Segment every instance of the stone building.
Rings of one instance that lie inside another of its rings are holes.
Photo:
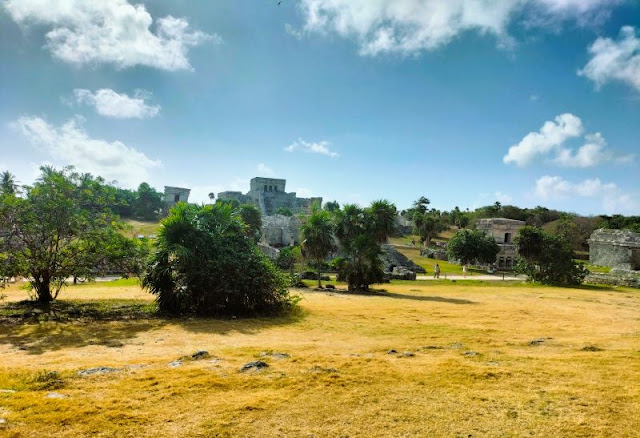
[[[299,243],[299,220],[295,217],[290,217],[282,215],[263,216],[261,231],[261,243],[268,246],[277,247],[293,246]]]
[[[168,209],[174,206],[179,202],[183,202],[187,203],[190,192],[190,189],[177,187],[165,186],[164,189],[164,202]]]
[[[588,240],[589,248],[590,264],[611,267],[617,270],[627,271],[640,270],[640,234],[627,230],[598,229],[594,231]]]
[[[218,193],[218,199],[223,200],[235,200],[242,204],[251,204],[257,206],[265,217],[275,214],[276,210],[281,207],[290,209],[293,213],[308,212],[313,202],[317,202],[320,206],[322,203],[322,197],[302,198],[298,198],[295,192],[288,193],[285,191],[286,183],[286,179],[279,179],[256,177],[250,180],[250,189],[248,193],[244,194],[240,192],[232,191],[227,191]]]
[[[503,218],[489,218],[485,219],[479,219],[476,224],[476,229],[483,232],[487,235],[492,236],[496,241],[500,249],[496,259],[497,268],[508,269],[512,269],[514,265],[517,254],[515,245],[513,239],[519,230],[527,224],[523,221]]]

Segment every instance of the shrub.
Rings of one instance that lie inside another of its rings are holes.
[[[220,204],[202,206],[178,204],[163,222],[157,238],[149,269],[143,280],[143,286],[156,296],[160,311],[175,315],[191,314],[204,315],[246,315],[279,313],[292,305],[288,294],[286,279],[278,270],[258,249],[254,241],[246,235],[246,225],[230,205]]]

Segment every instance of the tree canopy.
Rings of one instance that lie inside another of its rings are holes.
[[[517,261],[515,267],[515,272],[526,274],[529,280],[545,284],[568,285],[581,284],[588,272],[584,266],[573,261],[573,251],[568,240],[561,235],[551,235],[536,227],[526,226],[519,230],[518,234],[514,240],[520,257]]]
[[[333,236],[333,226],[329,212],[320,209],[317,204],[312,205],[311,213],[301,225],[300,229],[301,237],[301,244],[302,256],[308,261],[312,262],[316,268],[318,273],[318,287],[322,287],[321,280],[321,271],[323,262],[334,252],[336,248]]]
[[[449,256],[454,259],[459,260],[461,264],[465,265],[477,262],[485,264],[494,263],[497,255],[499,251],[499,247],[494,238],[486,235],[482,232],[477,230],[469,230],[465,229],[459,231],[449,240],[448,247]]]
[[[0,261],[4,273],[28,277],[38,300],[43,303],[48,303],[57,297],[68,277],[91,277],[119,263],[134,268],[140,264],[136,260],[145,249],[120,234],[121,224],[110,208],[114,203],[113,191],[101,178],[75,172],[72,167],[59,170],[49,167],[43,167],[41,176],[33,186],[25,186],[25,198],[3,193],[0,205],[0,228],[5,234],[0,240],[0,252],[5,255]]]
[[[339,279],[347,282],[350,291],[368,291],[371,284],[384,282],[384,273],[380,257],[381,251],[381,243],[385,242],[395,228],[396,207],[384,199],[372,203],[370,207],[364,208],[354,205],[347,205],[334,213],[335,233],[340,245],[340,252],[343,258],[338,267],[339,273]]]

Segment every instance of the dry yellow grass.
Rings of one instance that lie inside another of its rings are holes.
[[[388,296],[356,296],[340,293],[302,292],[301,313],[287,318],[240,320],[138,320],[134,321],[53,323],[0,326],[0,390],[0,405],[0,435],[33,437],[114,436],[342,437],[397,436],[525,436],[556,437],[595,436],[636,437],[640,428],[640,294],[634,290],[438,285],[418,282],[387,286]],[[152,299],[135,286],[89,285],[64,290],[62,299]],[[290,359],[263,358],[271,367],[256,373],[237,372],[244,363],[257,359],[261,350],[289,353]],[[186,361],[181,367],[169,368],[171,361],[200,349],[208,350],[216,360]],[[119,368],[114,374],[78,377],[77,370],[99,366]],[[25,297],[15,287],[6,292],[10,301]],[[391,349],[412,352],[412,357],[386,353]],[[42,370],[57,371],[60,375],[49,381]],[[46,398],[52,391],[67,398]],[[542,338],[540,345],[530,345],[531,340]]]

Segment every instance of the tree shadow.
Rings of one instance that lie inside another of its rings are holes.
[[[170,325],[178,325],[189,332],[227,335],[232,333],[255,334],[269,328],[288,325],[296,322],[305,317],[305,311],[297,307],[286,314],[272,317],[236,318],[169,317],[158,314],[149,302],[133,300],[99,300],[94,301],[57,301],[45,310],[36,303],[27,301],[0,306],[0,345],[8,345],[32,355],[72,348],[81,348],[94,345],[116,348],[122,347],[142,333],[154,331]]]
[[[100,345],[113,348],[123,347],[127,342],[142,333],[161,328],[165,323],[159,320],[150,321],[102,322],[53,322],[33,324],[34,323],[6,325],[0,325],[0,344],[8,344],[31,355],[38,355],[48,352],[71,348],[81,348],[92,345]]]
[[[339,289],[323,291],[317,291],[321,292],[353,296],[365,296],[382,297],[396,299],[423,301],[440,302],[454,304],[477,304],[476,302],[465,299],[440,297],[441,296],[432,296],[414,295],[395,293],[390,293],[383,289],[373,289],[367,292],[352,292]]]

